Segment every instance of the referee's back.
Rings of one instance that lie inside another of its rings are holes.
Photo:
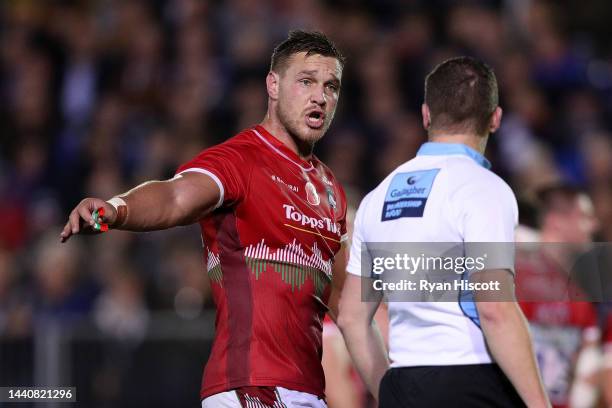
[[[495,74],[485,63],[470,57],[455,57],[440,63],[426,77],[422,117],[429,141],[420,148],[415,158],[398,167],[364,198],[356,214],[350,257],[340,303],[338,321],[354,363],[371,392],[379,397],[380,407],[514,407],[519,406],[548,407],[549,403],[539,372],[525,318],[513,297],[514,232],[518,219],[517,203],[513,193],[506,183],[489,170],[490,164],[483,156],[489,135],[499,129],[502,117]],[[382,299],[383,292],[387,296],[389,316],[389,357],[387,361],[373,317]]]
[[[364,198],[357,211],[348,272],[374,278],[371,269],[362,270],[361,258],[362,244],[390,242],[435,243],[488,242],[512,242],[518,215],[516,199],[510,187],[499,177],[489,170],[490,164],[480,153],[462,144],[440,143],[426,143],[420,149],[416,157],[398,167]],[[472,302],[460,302],[458,298],[456,302],[389,302],[390,331],[389,335],[391,367],[474,364],[491,363],[475,306]],[[513,271],[511,260],[505,265],[496,266]]]

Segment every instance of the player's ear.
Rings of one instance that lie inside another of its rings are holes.
[[[503,113],[502,109],[498,106],[493,113],[491,117],[490,127],[489,129],[490,133],[492,133],[496,132],[499,128],[501,124],[501,121]]]
[[[422,116],[422,123],[425,130],[427,131],[431,124],[431,119],[429,107],[428,108],[427,104],[423,103],[421,108]]]
[[[266,78],[267,91],[270,98],[274,100],[278,99],[279,85],[280,79],[279,75],[275,72],[270,70]]]

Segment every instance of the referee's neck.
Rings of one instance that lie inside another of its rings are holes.
[[[433,134],[429,133],[429,142],[438,143],[448,143],[463,144],[475,150],[484,155],[485,150],[488,139],[488,136],[481,136],[470,134]]]

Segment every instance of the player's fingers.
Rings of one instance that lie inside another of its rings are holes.
[[[101,224],[106,222],[107,220],[107,212],[104,205],[98,208],[97,207],[98,215],[98,222]]]
[[[77,209],[79,216],[84,220],[87,225],[93,226],[95,223],[94,219],[92,218],[92,214],[89,207],[83,206],[79,206]]]
[[[61,242],[65,242],[70,238],[71,234],[71,227],[70,222],[67,222],[64,227],[60,235]]]
[[[77,234],[80,230],[79,226],[80,222],[80,216],[76,209],[71,212],[69,218],[70,227],[72,235],[73,234]]]

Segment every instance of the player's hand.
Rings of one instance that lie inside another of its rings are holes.
[[[111,225],[115,222],[117,215],[115,208],[102,199],[94,198],[84,198],[70,213],[68,221],[62,231],[60,235],[61,242],[66,242],[72,235],[79,234],[93,234],[102,232],[94,228],[95,222],[91,214],[96,210],[103,209],[103,215],[98,218],[98,223],[103,223]]]

